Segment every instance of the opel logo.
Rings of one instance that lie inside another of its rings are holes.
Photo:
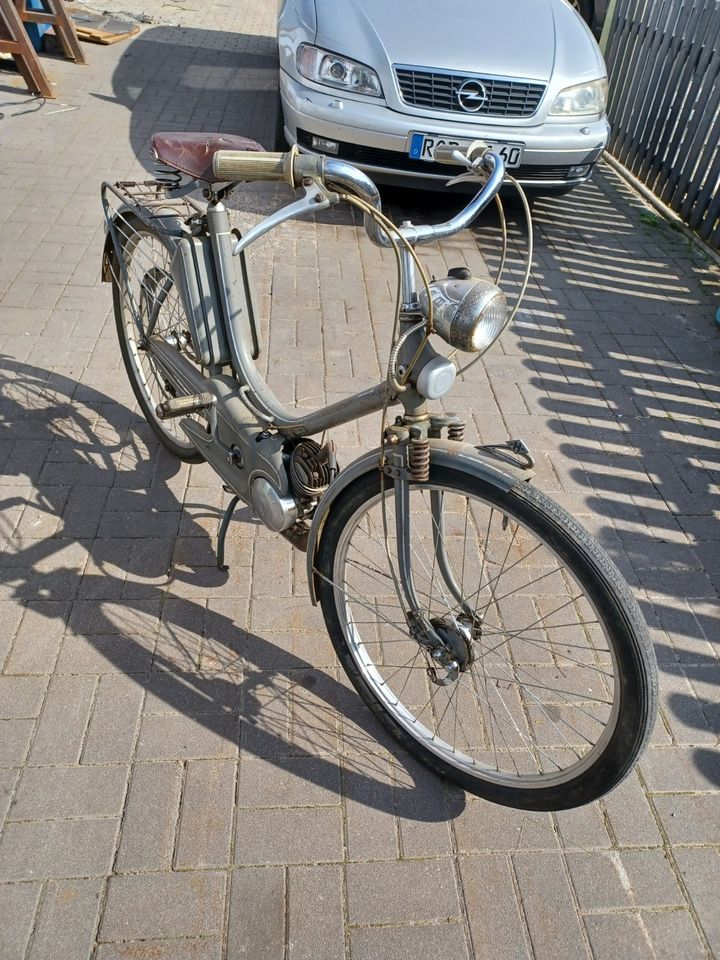
[[[487,100],[487,91],[483,83],[478,80],[467,80],[459,89],[457,93],[458,102],[464,111],[471,112],[478,112]]]

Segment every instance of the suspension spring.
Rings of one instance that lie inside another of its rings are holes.
[[[451,423],[448,427],[448,439],[457,442],[463,442],[465,438],[465,422],[461,420],[455,423]]]
[[[414,482],[419,483],[425,483],[429,481],[430,463],[430,443],[428,438],[411,438],[408,450],[408,466]]]

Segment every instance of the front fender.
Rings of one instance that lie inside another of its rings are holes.
[[[527,481],[532,474],[525,470],[504,463],[501,470],[497,465],[497,460],[490,454],[469,444],[442,439],[431,439],[431,465],[451,467],[464,473],[471,474],[496,484],[507,491],[519,483]],[[356,460],[343,470],[321,499],[315,511],[308,539],[306,564],[309,590],[312,604],[317,606],[315,560],[325,522],[335,502],[343,491],[362,475],[378,472],[381,450],[376,448]]]

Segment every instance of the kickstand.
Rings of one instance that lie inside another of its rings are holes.
[[[218,533],[217,550],[217,563],[219,570],[228,571],[229,567],[224,563],[225,545],[225,541],[229,525],[236,507],[240,500],[239,496],[235,495],[228,504]]]

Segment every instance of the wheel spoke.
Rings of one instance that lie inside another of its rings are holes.
[[[409,532],[416,592],[428,619],[440,624],[448,649],[461,666],[457,678],[410,636],[403,597],[397,597],[395,576],[384,564],[397,562],[392,490],[368,501],[348,524],[337,549],[332,585],[352,655],[362,677],[397,724],[428,749],[457,768],[473,771],[472,776],[504,783],[544,782],[577,775],[609,736],[615,716],[615,662],[601,617],[582,608],[586,595],[566,563],[542,539],[503,508],[448,488],[411,486]],[[551,578],[558,578],[549,595],[556,600],[539,605],[538,590]],[[459,619],[463,610],[475,611],[474,619]],[[438,562],[438,550],[443,550],[445,567]],[[511,590],[510,576],[519,586]],[[438,501],[429,495],[438,489]]]

